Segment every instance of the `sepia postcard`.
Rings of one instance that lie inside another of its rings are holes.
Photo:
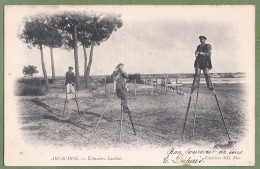
[[[255,5],[80,5],[4,5],[4,166],[11,166],[255,166]]]

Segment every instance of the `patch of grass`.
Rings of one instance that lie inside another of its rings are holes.
[[[18,83],[22,83],[26,85],[40,86],[41,84],[41,80],[38,78],[21,78],[23,79],[19,79],[18,82]]]
[[[45,93],[43,89],[41,89],[43,88],[39,86],[27,85],[19,85],[17,91],[16,89],[15,95],[20,96],[41,96],[45,95]]]
[[[56,95],[50,95],[36,99],[19,98],[20,107],[19,114],[21,121],[21,129],[23,136],[34,144],[59,145],[63,146],[96,147],[118,147],[119,146],[120,103],[120,99],[115,96],[108,102],[112,95],[113,87],[111,83],[107,87],[107,91],[110,95],[104,96],[104,87],[93,84],[86,90],[78,91],[79,97],[79,113],[78,113],[76,104],[72,101],[67,105],[63,121],[60,119],[64,105],[65,91],[62,98],[57,98]],[[129,118],[124,114],[122,142],[128,145],[133,145],[136,147],[146,146],[167,147],[180,144],[179,142],[189,98],[190,88],[190,83],[183,87],[184,95],[179,95],[169,91],[167,95],[161,91],[160,86],[154,90],[154,95],[149,94],[149,90],[138,90],[136,96],[133,95],[133,89],[130,89],[130,93],[127,93],[128,105],[132,113],[132,118],[136,128],[137,136],[133,135],[133,132]],[[202,84],[200,87],[197,109],[197,118],[196,122],[195,135],[192,134],[193,122],[193,117],[195,109],[195,97],[193,98],[187,120],[185,135],[186,145],[195,146],[200,146],[212,148],[216,143],[226,142],[227,137],[215,99],[211,91],[207,89],[206,84]],[[229,131],[231,139],[238,142],[243,139],[247,129],[248,124],[247,117],[248,112],[245,108],[249,101],[244,98],[243,90],[246,88],[243,84],[216,84],[215,86],[220,105],[223,112],[226,124]],[[95,135],[90,134],[94,131],[95,126],[103,112],[105,112],[96,131]],[[57,88],[51,88],[50,93],[57,93],[61,91]],[[54,84],[62,86],[65,82],[61,81]],[[93,87],[97,87],[96,92],[91,90]]]

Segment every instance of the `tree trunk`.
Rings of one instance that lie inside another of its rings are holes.
[[[55,71],[54,62],[53,53],[53,49],[54,48],[50,47],[51,60],[52,74],[52,79],[54,84],[55,78]]]
[[[41,59],[43,73],[45,82],[45,88],[47,93],[49,90],[49,83],[46,70],[44,61],[44,57],[43,52],[42,45],[40,45]]]
[[[84,53],[85,62],[84,63],[84,78],[85,86],[87,89],[87,54],[86,49],[84,44],[82,44],[83,49]]]
[[[91,46],[90,52],[89,61],[86,72],[86,84],[88,88],[89,86],[89,78],[91,65],[92,65],[93,51],[95,43],[96,42],[92,41]]]
[[[79,69],[78,54],[78,50],[77,41],[78,43],[77,34],[77,26],[74,26],[74,31],[73,35],[74,39],[74,51],[75,67],[75,74],[76,88],[78,91],[79,87]]]

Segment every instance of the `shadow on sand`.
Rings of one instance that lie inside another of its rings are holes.
[[[81,124],[75,123],[68,119],[63,119],[65,120],[61,119],[57,118],[58,117],[50,116],[45,114],[44,116],[43,114],[43,119],[47,119],[57,122],[61,123],[65,123],[76,127],[82,129],[84,129],[85,131],[86,127],[94,127],[89,125],[83,124]]]
[[[32,102],[41,107],[52,113],[54,112],[52,111],[56,111],[63,112],[61,110],[53,108],[44,103],[38,99],[31,99],[31,103]]]

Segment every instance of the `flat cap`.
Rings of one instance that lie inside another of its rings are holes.
[[[204,40],[208,39],[204,36],[199,36],[199,39],[206,39]]]

